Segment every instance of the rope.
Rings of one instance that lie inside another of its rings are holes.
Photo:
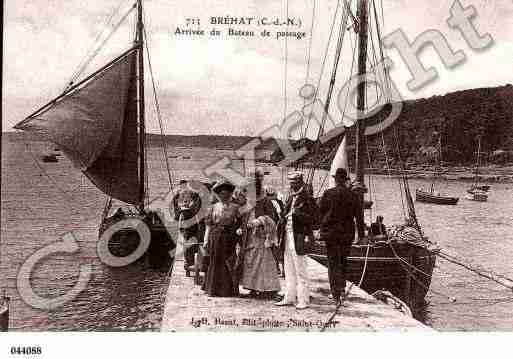
[[[70,80],[66,86],[66,89],[73,85],[75,81],[83,72],[95,57],[96,57],[103,47],[110,39],[117,30],[124,22],[131,12],[135,9],[136,5],[134,4],[124,15],[116,24],[108,35],[96,49],[87,59],[81,66]],[[103,33],[103,31],[99,34]]]
[[[173,192],[173,178],[172,173],[169,162],[167,149],[165,137],[163,127],[163,123],[161,114],[160,107],[157,95],[156,85],[154,77],[148,45],[148,38],[145,27],[143,27],[144,35],[146,39],[145,45],[148,59],[148,63],[153,92],[154,98],[154,102],[158,120],[160,132],[162,140],[162,146],[163,152],[165,159],[166,167],[168,178],[170,191]]]
[[[335,309],[328,319],[323,325],[320,331],[320,332],[324,332],[326,329],[332,322],[335,317],[338,313],[338,311],[342,305],[342,301],[339,301],[337,304]]]
[[[310,72],[311,51],[312,44],[313,40],[313,31],[315,22],[316,12],[316,0],[313,0],[312,15],[312,17],[310,29],[310,36],[308,49],[306,75],[305,80],[305,84],[308,83]]]
[[[489,270],[487,270],[493,274],[488,275],[483,273],[477,269],[470,266],[462,263],[457,260],[450,255],[442,252],[437,252],[436,255],[454,264],[460,265],[466,269],[495,282],[508,289],[513,290],[513,286],[504,283],[493,277],[493,275],[497,276],[501,278],[509,281],[513,283],[513,279],[507,277],[499,274],[494,273]],[[443,296],[448,298],[451,302],[455,302],[456,299],[447,295],[433,290],[424,285],[411,271],[406,268],[401,264],[405,270],[407,270],[409,275],[420,285],[425,289],[435,294]],[[428,274],[406,261],[398,255],[391,243],[389,245],[393,252],[395,257],[401,262],[419,272],[427,277],[431,278],[433,276]],[[508,297],[495,300],[496,301],[490,305],[506,302],[513,301],[513,298]]]
[[[287,115],[287,84],[288,78],[287,80],[288,72],[287,74],[288,66],[288,36],[285,36],[285,46],[284,67],[284,82],[283,86],[284,100],[284,112],[283,117],[285,121],[285,119]],[[287,21],[286,30],[288,30],[289,5],[289,4],[288,0],[285,0],[286,10],[286,17]]]
[[[458,261],[458,259],[451,256],[451,255],[441,252],[436,254],[443,259],[447,261],[460,266],[483,277],[491,280],[499,284],[504,287],[513,291],[513,285],[509,285],[505,283],[494,277],[495,276],[499,277],[512,283],[513,283],[513,279],[506,277],[506,276],[493,273],[491,270],[474,268],[471,266]],[[489,274],[481,273],[483,271],[487,271],[491,273]]]
[[[364,266],[360,280],[358,285],[360,288],[363,283],[364,278],[366,273],[367,266],[369,253],[370,251],[370,245],[367,245],[366,254],[365,259]],[[350,288],[351,290],[351,287]]]
[[[444,297],[448,299],[452,302],[456,302],[456,298],[437,291],[427,286],[418,279],[401,261],[400,264],[410,277],[412,279],[418,284],[425,289],[425,290]],[[390,249],[391,247],[393,254],[394,252],[394,256],[400,260],[403,258],[399,257],[391,243],[389,243]]]
[[[384,137],[383,132],[380,132],[381,137],[382,141],[382,145],[383,151],[385,155],[385,159],[388,177],[391,178],[391,170],[389,160],[388,151],[386,150],[386,146]],[[402,182],[399,180],[398,182],[399,186],[399,190],[401,201],[402,207],[403,217],[406,218],[405,204],[402,186]]]
[[[323,156],[320,157],[317,162],[314,163],[313,170],[312,179],[315,173],[315,168],[317,167],[332,156],[336,151],[338,146],[334,146],[331,151],[327,155]],[[357,38],[355,35],[354,40],[354,46],[352,42],[351,41],[352,51],[352,55],[353,53],[349,77],[353,76],[352,75],[354,70],[354,66],[356,55],[355,57],[356,52],[355,50],[356,46]],[[344,104],[344,109],[343,109],[341,118],[343,119],[345,116],[347,108],[348,103],[347,99]],[[349,85],[347,91],[346,95],[346,99],[348,98],[349,92],[350,90]],[[321,188],[323,187],[319,188],[319,192],[323,189]],[[351,32],[350,35],[351,37]]]
[[[326,329],[332,322],[335,317],[338,313],[338,311],[342,305],[343,301],[339,301],[334,311],[323,325],[320,331],[320,332],[324,332]],[[360,288],[363,283],[363,282],[366,272],[368,260],[370,249],[370,245],[367,245],[364,267],[362,271],[362,273],[358,286]],[[354,284],[350,282],[350,285],[347,291],[345,291],[344,296],[346,298],[348,297]]]
[[[336,20],[340,4],[340,0],[337,0],[337,4],[331,25],[330,30],[330,32],[324,54],[321,66],[321,70],[318,78],[314,96],[313,103],[317,101],[320,83],[323,75],[329,47],[333,33],[334,27]],[[310,118],[308,118],[305,128],[304,138],[305,136],[306,138],[306,133],[310,123]],[[298,169],[298,167],[296,164],[296,169]]]
[[[372,59],[374,60],[374,64],[371,61],[370,55],[368,58],[370,65],[375,77],[382,83],[386,85],[386,80],[382,77],[381,72],[378,71],[378,65],[380,60],[376,54],[376,48],[374,42],[374,38],[372,35],[372,28],[373,30],[372,21],[372,13],[369,13],[369,27],[370,41],[372,53]],[[379,101],[379,90],[382,88],[378,86],[378,83],[375,84],[376,88],[378,91],[376,91],[376,103],[380,102]],[[388,100],[388,91],[383,91]],[[383,54],[381,54],[381,60],[383,60]]]
[[[397,130],[397,126],[394,126],[393,133],[395,141],[396,149],[399,162],[399,165],[401,169],[401,174],[403,178],[405,176],[403,163],[401,154],[399,146],[399,140]],[[403,209],[404,214],[405,212],[405,207],[403,199],[403,186],[402,188],[403,182],[399,179],[399,184]]]
[[[318,189],[317,193],[317,197],[319,197],[320,194],[322,189],[324,186],[329,176],[329,170],[322,180]]]
[[[101,222],[103,223],[106,218],[107,217],[110,210],[112,206],[112,197],[109,196],[105,204],[102,214],[102,218]]]
[[[332,37],[335,23],[338,12],[340,5],[340,0],[337,0],[337,4],[330,29],[330,32],[324,54],[321,66],[321,70],[318,78],[314,99],[314,101],[316,101],[318,97],[319,88],[321,80],[323,75],[328,52]]]
[[[338,69],[341,52],[343,44],[344,37],[346,30],[345,25],[347,22],[347,16],[341,19],[339,33],[335,55],[335,62],[332,71],[329,87],[329,89],[325,105],[327,110],[323,114],[323,116],[319,130],[318,134],[318,138],[324,134],[324,129],[326,121],[328,114],[329,106],[331,101],[332,91],[335,83],[336,75]]]
[[[394,125],[394,131],[393,131],[396,142],[397,151],[402,171],[401,172],[402,177],[399,181],[399,187],[400,191],[403,216],[406,217],[405,202],[403,191],[407,192],[406,191],[406,186],[408,186],[407,178],[404,172],[404,168],[401,157],[400,150],[398,147],[398,141],[397,129]],[[382,45],[381,34],[376,6],[374,0],[373,3],[374,19],[376,27],[376,31],[378,38],[378,46],[380,53],[380,60],[383,61],[384,59],[384,53]],[[384,68],[384,82],[386,86],[387,93],[386,93],[388,101],[392,101],[391,95],[389,74],[387,69]],[[388,155],[386,151],[384,136],[382,131],[381,133],[382,143],[384,151],[385,151],[386,163],[388,174],[390,177],[390,169]],[[378,60],[376,54],[374,43],[372,36],[371,37],[371,44],[374,58],[377,64]],[[381,1],[382,22],[384,21],[383,12],[383,6]],[[418,222],[415,215],[415,221],[418,226]],[[372,22],[370,22],[370,26],[372,26]],[[414,213],[414,209],[413,207],[413,215]]]
[[[327,180],[330,175],[330,171],[327,171],[319,187],[317,192],[317,196],[319,196]],[[331,150],[328,155],[323,158],[321,162],[320,160],[319,163],[320,165],[326,159],[330,157],[336,152],[337,148],[335,145]]]
[[[433,275],[429,274],[415,266],[410,263],[403,258],[397,255],[397,254],[394,248],[393,247],[391,242],[389,243],[388,243],[397,259],[398,259],[405,264],[416,271],[417,271],[422,274],[428,278],[431,278],[432,276]]]
[[[368,178],[369,198],[371,201],[373,198],[373,186],[372,175],[368,174],[367,178]],[[371,158],[369,149],[368,145],[368,141],[365,141],[365,145],[368,159],[369,167],[372,167],[371,162]],[[369,210],[369,216],[368,216],[371,223],[372,223],[373,215],[373,206],[371,206]]]
[[[380,52],[381,60],[385,59],[384,58],[384,55],[382,39],[381,33],[378,16],[374,0],[373,1],[373,7],[375,19],[376,27],[376,31],[378,39],[378,45]],[[389,68],[383,67],[384,75],[384,81],[387,87],[388,92],[387,90],[388,100],[392,101],[391,95],[390,80],[390,75],[388,69]],[[384,28],[383,6],[381,1],[381,6],[383,26]]]
[[[79,76],[82,71],[78,71],[84,67],[84,63],[91,61],[87,60],[89,55],[93,50],[95,44],[98,43],[107,26],[109,25],[114,17],[119,11],[121,7],[125,1],[122,1],[113,11],[110,15],[105,23],[104,27],[98,33],[96,37],[86,53],[86,55],[83,60],[79,63],[75,69],[71,78],[68,84],[72,84],[76,78]],[[70,87],[67,84],[66,88]]]
[[[320,146],[319,139],[323,134],[326,121],[329,114],[329,108],[331,100],[332,92],[335,84],[336,74],[338,69],[341,52],[345,33],[348,15],[346,11],[343,15],[339,27],[339,33],[335,53],[335,58],[333,68],[331,74],[328,90],[327,97],[324,105],[324,109],[321,122],[318,130],[315,147],[314,158],[320,156]],[[307,183],[312,183],[315,173],[315,169],[319,163],[318,161],[310,170],[307,177]],[[317,97],[318,91],[317,87],[315,96]],[[337,10],[339,4],[337,2]]]
[[[307,60],[305,80],[305,85],[308,84],[310,73],[311,51],[313,40],[313,31],[315,22],[316,12],[316,0],[313,0],[312,15],[310,30],[310,37],[308,47],[307,56]],[[300,133],[300,137],[304,138],[305,136],[306,138],[306,134],[308,127],[308,122],[305,122],[305,123],[302,129],[301,127]],[[304,105],[306,106],[307,102],[306,98],[304,101]]]

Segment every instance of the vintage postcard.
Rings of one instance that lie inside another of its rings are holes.
[[[242,0],[238,1],[106,0],[81,1],[19,0],[3,2],[2,153],[0,267],[0,324],[2,331],[15,332],[171,332],[182,333],[229,332],[306,333],[391,332],[424,333],[464,331],[511,331],[513,327],[513,79],[511,64],[513,53],[512,1],[460,0],[407,1],[401,0]],[[12,357],[49,355],[39,343],[11,344],[1,349]]]

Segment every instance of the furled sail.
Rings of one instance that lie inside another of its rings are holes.
[[[348,167],[348,163],[346,145],[346,136],[344,135],[335,155],[330,168],[329,184],[329,188],[332,188],[336,186],[333,176],[338,168],[345,168],[349,172]]]
[[[14,127],[18,129],[40,133],[59,146],[69,159],[87,175],[90,180],[101,190],[112,197],[131,204],[137,204],[141,202],[139,191],[140,186],[138,172],[139,168],[137,103],[136,68],[137,49],[128,52],[97,73],[89,80],[60,97],[42,110],[29,117]]]

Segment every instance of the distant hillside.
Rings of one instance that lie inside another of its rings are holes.
[[[177,135],[165,135],[164,138],[167,146],[174,147],[200,147],[227,150],[236,150],[251,142],[258,137],[242,136],[208,135],[197,135],[193,136]],[[33,133],[18,131],[20,132],[6,132],[2,133],[2,141],[45,141],[45,138]],[[271,155],[278,147],[276,140],[272,139],[271,140],[261,141],[259,145],[255,148],[256,155],[258,159],[269,160]],[[148,147],[161,146],[163,136],[159,134],[147,134],[146,138]],[[281,142],[286,140],[277,140]]]
[[[257,137],[245,136],[208,135],[183,136],[185,135],[165,135],[166,144],[178,147],[200,147],[224,149],[237,149],[249,143]],[[150,146],[162,145],[162,136],[158,134],[147,134],[147,141]],[[277,143],[273,140],[269,140],[262,143],[258,147],[259,150],[273,150],[277,148]]]
[[[441,96],[405,101],[400,115],[393,125],[383,132],[385,148],[391,164],[398,163],[399,156],[408,164],[433,164],[436,160],[438,139],[441,135],[442,149],[442,160],[450,165],[469,165],[475,161],[478,134],[482,136],[481,149],[483,153],[482,161],[501,164],[513,162],[513,86],[508,84],[502,87],[473,89],[455,92]],[[169,146],[180,147],[203,147],[217,149],[237,149],[251,141],[256,137],[244,136],[200,135],[193,136],[175,135],[165,135],[165,141]],[[367,138],[367,147],[372,167],[383,167],[385,163],[381,134]],[[275,140],[267,140],[257,147],[257,158],[279,160],[283,157]],[[328,165],[341,139],[338,137],[321,146],[321,156],[324,160],[324,166]],[[22,140],[37,141],[42,139],[37,135],[18,132],[8,132],[3,134],[3,140]],[[162,144],[162,136],[158,134],[147,134],[148,146],[157,146]],[[354,136],[352,130],[348,130],[349,156],[351,162],[354,157]],[[296,148],[304,144],[313,153],[314,141],[303,140],[292,144]],[[377,121],[385,116],[390,109],[386,107],[369,121]],[[314,162],[314,156],[305,156],[304,161]]]
[[[438,141],[441,137],[442,149],[442,160],[449,165],[468,165],[474,163],[478,140],[478,136],[482,136],[481,145],[482,161],[501,164],[513,161],[513,86],[509,84],[501,87],[472,89],[450,93],[442,96],[434,96],[429,98],[405,101],[399,118],[381,134],[367,137],[366,157],[371,157],[371,167],[381,167],[385,165],[385,157],[383,147],[383,140],[391,164],[397,163],[399,156],[408,164],[432,164],[437,161]],[[334,155],[334,150],[341,141],[341,136],[321,145],[321,156],[324,166],[328,165]],[[348,138],[350,166],[354,157],[354,130],[346,131]],[[368,121],[377,121],[389,113],[390,108],[385,108]],[[311,155],[305,157],[302,161],[315,163],[315,157]],[[273,159],[281,159],[279,150],[273,154]]]

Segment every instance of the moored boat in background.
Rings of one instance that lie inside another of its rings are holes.
[[[475,171],[474,182],[471,187],[467,190],[467,194],[465,197],[470,200],[482,202],[486,202],[488,199],[488,192],[491,186],[487,185],[483,185],[479,184],[479,178],[480,180],[479,173],[480,162],[481,142],[481,135],[478,138],[478,147],[476,157],[476,167]]]
[[[416,189],[415,195],[416,201],[420,202],[427,203],[442,205],[456,205],[460,199],[457,197],[445,195],[435,191],[435,181],[437,177],[440,177],[440,166],[442,162],[442,132],[441,130],[438,136],[437,160],[438,164],[435,175],[431,183],[430,189],[431,190],[427,191],[422,188]]]
[[[467,194],[466,193],[465,198],[470,200],[482,202],[486,202],[488,199],[488,194],[484,191],[483,191],[475,189],[473,190],[469,190]]]
[[[443,205],[456,205],[460,199],[457,197],[453,197],[442,195],[436,192],[432,191],[426,191],[422,189],[416,189],[416,201],[420,202],[436,204]]]
[[[42,159],[43,162],[48,163],[54,163],[58,162],[58,159],[56,154],[46,154],[48,155],[43,155],[41,159]]]
[[[478,190],[482,191],[487,192],[490,190],[490,185],[472,185],[470,189],[467,191],[469,192],[474,190]]]

